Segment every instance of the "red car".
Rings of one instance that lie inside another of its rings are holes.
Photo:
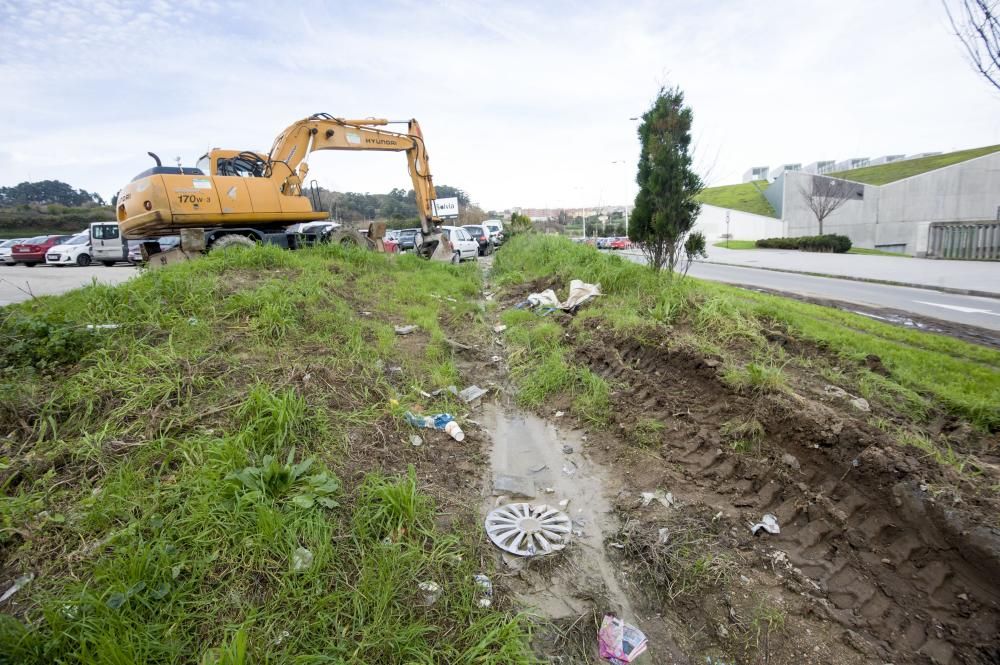
[[[49,236],[40,236],[29,239],[19,244],[13,246],[11,254],[11,260],[15,263],[22,263],[29,267],[40,263],[44,263],[46,253],[51,246],[58,245],[72,236],[66,235],[51,235]]]
[[[618,250],[629,249],[631,246],[631,241],[626,237],[617,237],[609,244],[609,248],[613,250]]]

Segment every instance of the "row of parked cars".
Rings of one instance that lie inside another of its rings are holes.
[[[97,261],[108,267],[120,262],[135,264],[142,263],[141,245],[146,239],[123,241],[118,234],[117,224],[106,224],[95,229],[94,224],[86,230],[70,235],[43,235],[30,238],[20,238],[0,241],[0,264],[13,265],[19,264],[31,267],[40,264],[63,266],[88,266]],[[179,236],[157,238],[162,249],[171,249],[179,244]]]
[[[503,242],[504,236],[502,224],[497,220],[488,220],[481,224],[458,226],[441,226],[442,232],[448,239],[455,249],[458,261],[471,260],[481,256],[491,255]],[[403,252],[414,250],[420,240],[421,228],[410,228],[397,231],[391,230],[386,232],[387,250]],[[390,248],[389,243],[394,243],[395,249]]]

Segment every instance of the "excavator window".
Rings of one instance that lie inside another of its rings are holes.
[[[268,165],[266,161],[254,153],[250,152],[243,152],[231,158],[221,159],[217,160],[217,175],[228,176],[253,177],[265,177],[268,169]]]

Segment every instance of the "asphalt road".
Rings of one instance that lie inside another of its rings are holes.
[[[695,262],[688,273],[698,278],[738,285],[762,288],[814,298],[854,304],[873,309],[888,309],[905,312],[924,317],[1000,331],[1000,299],[958,295],[931,290],[775,271]],[[626,258],[642,263],[643,256],[623,254]]]
[[[49,266],[41,265],[28,268],[22,265],[11,266],[0,264],[0,306],[28,300],[33,296],[55,295],[89,284],[94,280],[107,284],[117,284],[125,281],[137,273],[136,268],[123,263],[113,267],[95,266],[82,267],[72,266]]]

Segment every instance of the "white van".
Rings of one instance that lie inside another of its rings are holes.
[[[126,261],[128,257],[128,249],[126,241],[122,236],[117,222],[96,222],[90,224],[90,236],[91,252],[93,260],[101,262],[104,266],[111,266],[118,262]]]

